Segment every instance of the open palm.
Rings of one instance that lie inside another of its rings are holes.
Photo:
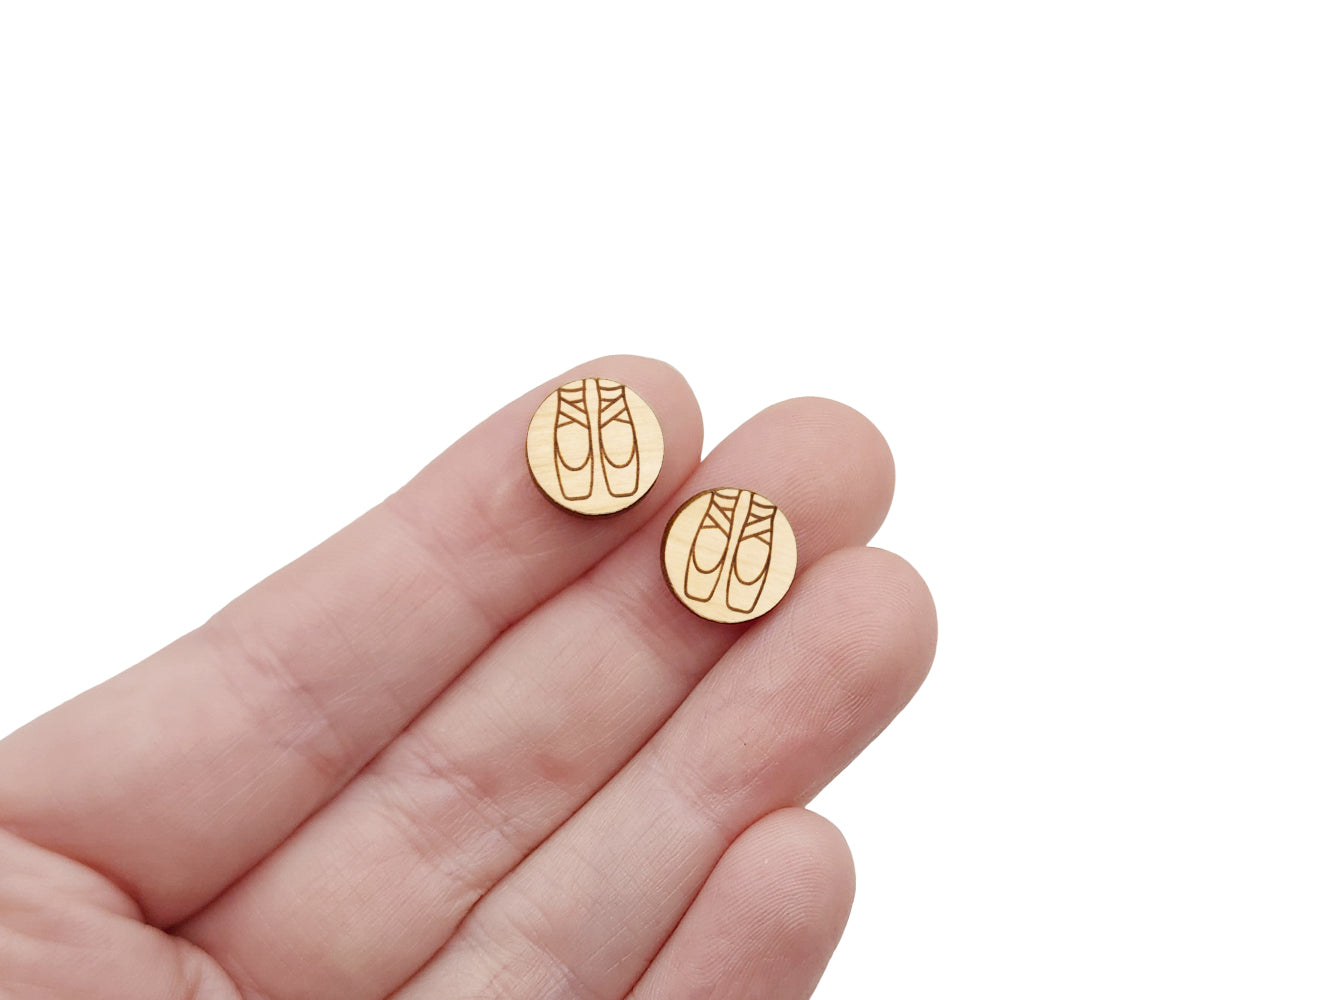
[[[515,401],[469,433],[388,500],[149,659],[0,742],[0,998],[95,997],[101,1000],[424,1000],[430,998],[808,997],[841,932],[853,893],[850,855],[834,827],[801,807],[898,712],[922,680],[934,652],[934,609],[921,578],[897,556],[863,547],[888,511],[893,461],[879,433],[853,410],[821,399],[792,400],[759,413],[700,463],[701,420],[690,390],[671,367],[619,356],[588,364]],[[589,373],[624,381],[652,403],[668,442],[660,480],[643,501],[619,516],[585,520],[555,508],[528,478],[523,432],[536,403],[556,385]],[[666,591],[658,561],[663,523],[684,497],[714,485],[744,485],[778,501],[800,541],[801,572],[783,604],[751,625],[717,625],[693,616]]]

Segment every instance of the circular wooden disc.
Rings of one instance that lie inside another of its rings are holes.
[[[797,562],[796,540],[788,520],[772,501],[753,491],[736,488],[720,488],[703,491],[683,504],[669,521],[663,538],[662,559],[664,573],[675,596],[696,615],[717,622],[732,623],[752,620],[772,609],[785,595],[793,579]]]
[[[574,513],[592,516],[611,514],[631,506],[646,494],[659,476],[663,458],[664,444],[661,426],[651,408],[631,389],[614,380],[592,377],[569,382],[550,394],[538,407],[529,425],[527,436],[527,460],[533,479],[551,501]]]

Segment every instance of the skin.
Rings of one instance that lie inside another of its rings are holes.
[[[886,726],[923,681],[935,649],[935,612],[925,583],[900,557],[864,546],[886,515],[893,488],[893,458],[878,431],[854,410],[824,399],[795,399],[760,412],[700,463],[701,419],[689,387],[671,367],[640,357],[609,357],[578,367],[516,400],[463,437],[393,496],[160,652],[0,741],[0,997],[118,1000],[423,1000],[427,998],[808,998],[841,934],[852,900],[852,859],[837,829],[802,806]],[[554,386],[594,373],[628,383],[652,403],[667,436],[667,457],[655,488],[628,512],[595,520],[571,516],[547,502],[530,481],[523,454],[526,421]],[[679,502],[716,483],[743,484],[779,501],[801,544],[797,582],[776,610],[748,625],[718,625],[695,617],[666,592],[657,560],[662,528]]]

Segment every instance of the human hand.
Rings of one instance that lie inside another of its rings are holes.
[[[694,397],[674,369],[640,357],[595,361],[515,401],[466,435],[392,497],[165,649],[0,742],[0,998],[96,996],[100,1000],[423,1000],[429,998],[809,997],[850,909],[853,874],[847,847],[830,823],[801,808],[901,709],[923,679],[935,649],[935,613],[924,583],[901,558],[863,547],[885,516],[893,486],[892,459],[878,431],[851,409],[820,399],[792,400],[759,413],[698,464],[702,432]],[[538,401],[557,384],[590,372],[627,382],[654,406],[668,444],[658,484],[624,514],[589,521],[558,510],[532,485],[523,456],[525,426]],[[684,497],[715,484],[745,484],[779,501],[800,541],[801,572],[783,604],[751,625],[718,625],[693,616],[666,591],[658,561],[663,524]]]

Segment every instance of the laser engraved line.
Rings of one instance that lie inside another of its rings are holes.
[[[626,397],[625,386],[610,380],[595,378],[600,406],[600,452],[604,479],[609,493],[616,497],[633,496],[638,490],[640,465],[638,439]]]

